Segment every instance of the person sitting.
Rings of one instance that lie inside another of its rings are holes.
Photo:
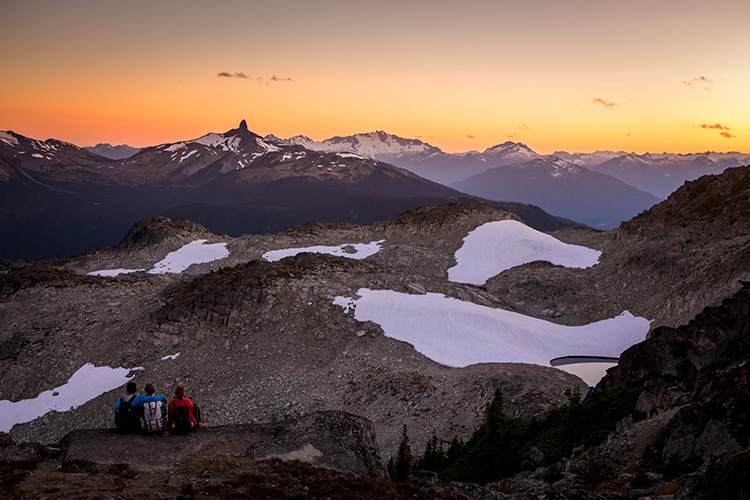
[[[137,386],[136,382],[131,381],[126,384],[126,395],[118,399],[114,409],[116,431],[122,433],[134,433],[140,431],[140,415],[137,410],[133,408],[132,403],[136,396]]]
[[[152,383],[147,383],[144,389],[147,395],[141,395],[134,397],[131,405],[140,416],[143,430],[147,432],[158,432],[166,430],[167,402],[165,395],[156,395],[156,386]]]
[[[168,406],[168,418],[166,435],[171,432],[174,434],[185,434],[196,428],[201,426],[200,410],[197,404],[194,404],[189,398],[185,397],[185,388],[182,386],[177,386],[175,390],[175,396]]]

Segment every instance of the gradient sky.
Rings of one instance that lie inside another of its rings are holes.
[[[320,140],[333,136],[382,130],[404,137],[418,137],[449,152],[480,150],[508,140],[523,142],[539,153],[606,149],[645,152],[750,151],[750,1],[581,0],[521,1],[378,0],[166,1],[0,0],[0,128],[39,139],[58,138],[83,146],[104,142],[142,147],[229,130],[245,118],[251,131],[285,137],[301,134]]]

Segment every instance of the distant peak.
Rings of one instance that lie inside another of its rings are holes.
[[[239,129],[239,130],[243,131],[247,131],[247,124],[245,120],[244,119],[240,122]]]

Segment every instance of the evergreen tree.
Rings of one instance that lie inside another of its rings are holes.
[[[413,459],[410,448],[407,430],[407,426],[404,424],[402,432],[402,436],[395,461],[391,458],[388,464],[388,472],[394,482],[404,482],[411,472]]]

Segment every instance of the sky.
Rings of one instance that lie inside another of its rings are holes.
[[[326,0],[220,1],[0,0],[0,128],[39,139],[56,138],[84,146],[105,142],[141,147],[190,139],[236,127],[243,118],[253,132],[288,137],[301,134],[316,140],[381,130],[404,137],[421,139],[448,152],[481,150],[506,141],[523,142],[539,153],[615,150],[650,152],[750,151],[750,1],[560,0],[410,0]]]

